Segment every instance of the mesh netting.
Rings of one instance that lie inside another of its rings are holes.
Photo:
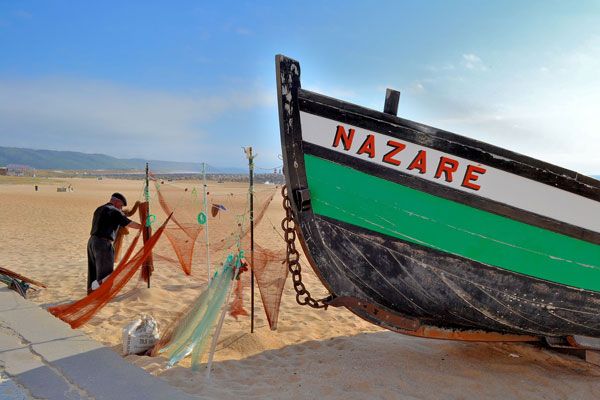
[[[165,233],[170,243],[176,259],[185,274],[190,275],[192,270],[192,266],[195,246],[199,235],[202,230],[202,226],[197,221],[199,213],[202,211],[202,206],[197,193],[197,189],[167,184],[162,184],[154,177],[156,196],[164,215],[173,215],[172,219],[173,223],[166,228]],[[172,262],[173,257],[160,253],[159,257],[164,261]],[[153,217],[149,217],[149,224],[151,225]]]
[[[198,222],[202,222],[203,234],[198,236],[194,254],[196,258],[195,267],[209,258],[227,257],[226,265],[233,263],[239,271],[243,271],[248,263],[254,271],[269,324],[272,330],[276,328],[281,297],[287,274],[285,259],[284,242],[276,239],[276,244],[268,243],[272,249],[256,244],[251,252],[249,196],[247,186],[241,184],[239,189],[225,193],[217,189],[208,192],[205,210],[202,217],[197,217]],[[173,365],[192,352],[192,365],[197,367],[201,355],[221,304],[227,296],[222,272],[211,280],[208,287],[185,312],[175,319],[153,351],[153,355],[160,354],[169,358],[169,365]],[[261,224],[268,208],[277,191],[276,187],[253,191],[255,233],[261,229],[269,229],[266,224]],[[233,300],[228,307],[229,314],[236,318],[249,315],[243,304],[243,288],[249,286],[249,273],[241,276],[237,273],[233,282]],[[160,192],[167,185],[160,185],[158,189],[163,210],[177,212],[177,207],[170,207],[169,202]],[[187,236],[184,231],[184,218],[178,217],[176,226],[180,231],[180,238]],[[176,249],[176,254],[181,253],[181,243],[170,238],[171,245]],[[240,253],[232,259],[231,251],[239,252],[243,249],[247,257],[243,259]],[[272,231],[262,236],[273,237]],[[166,256],[161,256],[160,260],[167,260]],[[170,193],[176,193],[173,187]]]
[[[269,325],[271,330],[275,330],[277,326],[278,317],[282,294],[288,274],[288,270],[285,261],[285,251],[268,250],[255,243],[254,258],[254,262],[251,266],[254,272]]]
[[[223,265],[222,269],[216,272],[208,286],[171,328],[166,331],[152,351],[152,355],[161,354],[169,359],[167,366],[171,367],[191,353],[192,357],[192,365],[195,369],[199,364],[207,342],[218,315],[225,302],[231,287],[232,279],[239,264],[239,257],[229,255]]]
[[[244,281],[241,276],[241,273],[248,270],[247,265],[248,265],[245,259],[242,259],[240,267],[237,272],[235,285],[234,292],[234,297],[230,305],[229,310],[230,315],[236,319],[241,316],[247,316],[249,315],[247,311],[244,307],[243,300],[243,290],[244,286],[243,283]]]
[[[211,259],[223,259],[229,253],[240,247],[249,250],[249,206],[247,186],[241,184],[226,191],[218,187],[207,191],[204,202],[204,188],[201,182],[194,181],[170,182],[153,177],[155,186],[151,194],[155,205],[151,205],[151,219],[161,220],[165,215],[173,214],[172,223],[164,230],[170,246],[160,242],[154,253],[156,259],[172,265],[177,265],[188,275],[192,275],[192,265],[205,274],[209,269]],[[255,227],[260,222],[276,192],[276,187],[254,191],[254,215]]]
[[[144,262],[150,255],[154,246],[161,236],[168,221],[168,218],[165,222],[135,255],[131,256],[139,239],[141,232],[133,239],[131,244],[117,267],[109,277],[101,284],[99,288],[87,296],[80,300],[70,304],[55,306],[48,309],[52,314],[71,325],[72,328],[76,328],[87,322],[94,314],[111,300],[127,283],[134,275]]]
[[[120,259],[124,240],[125,236],[129,235],[131,233],[127,227],[122,227],[118,229],[116,238],[113,245],[114,249],[115,258],[114,256],[115,263],[118,263]],[[140,205],[140,201],[136,201],[134,205],[133,205],[131,209],[122,209],[123,213],[128,217],[133,216],[138,210]]]
[[[249,315],[243,305],[245,289],[249,287],[249,272],[240,277],[239,272],[247,263],[254,273],[269,325],[272,330],[276,328],[282,293],[287,273],[284,242],[270,232],[262,232],[262,238],[276,238],[261,244],[255,243],[252,253],[250,239],[250,209],[248,185],[243,183],[221,186],[217,184],[210,188],[197,181],[165,181],[152,176],[154,187],[144,192],[149,201],[135,206],[128,215],[139,209],[141,223],[145,227],[131,242],[115,270],[99,288],[88,296],[74,303],[53,307],[48,310],[75,328],[85,323],[120,291],[140,268],[142,273],[142,279],[148,280],[154,268],[170,265],[182,270],[187,275],[206,277],[207,287],[183,314],[173,321],[154,352],[168,355],[171,366],[192,351],[194,366],[198,363],[207,337],[219,311],[227,301],[233,287],[233,300],[223,312],[227,311],[236,318]],[[277,192],[277,187],[261,187],[253,192],[255,236],[262,229],[270,229],[263,221],[269,205]],[[124,235],[129,234],[128,229],[121,229],[115,244],[117,253],[121,252]],[[216,274],[211,274],[211,260],[226,260]],[[135,253],[141,235],[143,239],[143,246]],[[152,236],[152,226],[161,224]],[[168,240],[159,240],[163,232]]]

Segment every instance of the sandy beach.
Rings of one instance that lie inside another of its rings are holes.
[[[283,297],[277,331],[270,331],[258,296],[256,303],[256,330],[251,335],[249,317],[233,318],[227,315],[218,343],[210,381],[205,380],[205,370],[191,371],[189,359],[170,369],[166,369],[166,358],[128,355],[126,360],[174,386],[199,398],[348,399],[600,399],[600,368],[575,357],[530,344],[467,343],[413,338],[386,331],[366,322],[344,309],[315,310],[297,305],[289,279]],[[22,184],[0,180],[0,265],[46,284],[48,288],[29,292],[28,298],[44,308],[84,297],[87,270],[86,249],[92,214],[95,208],[108,200],[110,193],[120,191],[131,201],[142,197],[142,180],[82,179],[41,180],[37,193],[31,183]],[[91,337],[121,354],[121,329],[142,313],[152,314],[162,329],[170,324],[176,314],[192,302],[206,285],[207,275],[204,260],[195,260],[192,276],[185,276],[180,270],[157,260],[150,290],[135,277],[122,292],[81,329]],[[271,249],[283,248],[283,242],[272,226],[278,226],[284,214],[278,193],[257,232],[256,242]],[[315,297],[328,294],[304,261],[304,281]],[[243,183],[211,183],[208,188],[215,193],[242,193],[248,189]],[[75,191],[57,192],[56,187],[71,185]],[[245,308],[249,311],[249,290],[245,290]]]

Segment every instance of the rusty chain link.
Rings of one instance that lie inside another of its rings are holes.
[[[296,292],[296,300],[299,305],[307,305],[313,308],[319,309],[320,308],[327,309],[328,305],[324,301],[329,298],[316,300],[312,297],[302,281],[301,268],[299,261],[300,256],[295,246],[296,234],[296,224],[294,219],[290,200],[287,194],[287,186],[283,185],[281,192],[283,199],[283,206],[286,212],[286,216],[282,219],[281,226],[285,235],[285,241],[287,245],[286,258],[287,265],[292,277],[294,288]]]

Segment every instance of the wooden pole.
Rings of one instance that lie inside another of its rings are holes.
[[[150,236],[150,228],[149,223],[150,219],[149,200],[150,196],[149,195],[149,168],[148,163],[146,163],[145,170],[145,187],[144,191],[145,199],[148,205],[148,210],[146,222],[145,220],[143,229],[147,230],[147,236],[149,240]],[[151,262],[147,261],[145,266],[147,273],[148,278],[147,287],[150,288],[151,268],[150,263]]]
[[[252,147],[249,147],[247,152],[249,161],[249,192],[250,214],[250,241],[251,263],[250,275],[251,295],[251,333],[255,332],[254,331],[254,319],[255,311],[254,288],[254,215],[253,200],[254,184],[253,180],[254,176],[254,156],[252,153]]]
[[[210,247],[209,236],[209,213],[207,203],[207,188],[206,177],[205,164],[203,161],[202,165],[203,185],[203,205],[204,211],[206,218],[205,227],[204,225],[205,233],[206,246],[207,270],[207,282],[210,283],[211,277]]]

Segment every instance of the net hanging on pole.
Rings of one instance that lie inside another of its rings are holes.
[[[98,289],[82,299],[71,304],[61,305],[49,308],[48,311],[57,317],[66,322],[74,329],[84,324],[88,321],[118,293],[129,281],[150,255],[154,246],[161,236],[169,220],[168,218],[151,238],[132,256],[141,232],[133,240],[119,264],[110,276],[102,283]]]
[[[224,305],[230,289],[233,276],[240,264],[240,256],[229,255],[220,270],[215,273],[208,286],[182,315],[172,327],[165,332],[152,351],[152,355],[161,354],[168,358],[168,367],[172,367],[188,355],[192,354],[192,365],[194,369],[198,367],[208,339],[221,309]]]

